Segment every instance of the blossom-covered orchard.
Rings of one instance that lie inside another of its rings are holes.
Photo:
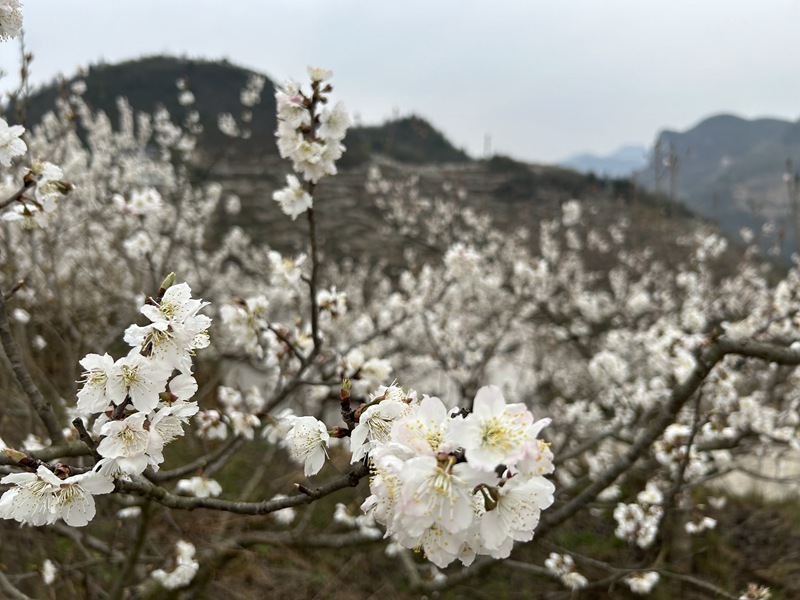
[[[276,91],[278,149],[287,162],[286,186],[262,200],[277,203],[287,219],[307,221],[307,251],[293,256],[253,244],[241,228],[217,232],[216,211],[240,209],[220,184],[195,178],[200,124],[184,81],[176,91],[187,112],[180,123],[165,111],[139,115],[121,98],[118,123],[87,105],[77,81],[42,122],[29,128],[0,121],[0,161],[4,177],[0,219],[0,320],[2,417],[0,590],[9,597],[39,597],[52,585],[75,597],[211,597],[221,591],[247,598],[247,579],[278,571],[279,548],[312,551],[342,591],[359,586],[357,574],[336,581],[346,560],[421,592],[482,583],[488,570],[512,569],[543,594],[673,593],[676,585],[719,597],[763,598],[769,593],[757,582],[719,581],[688,561],[696,541],[712,534],[725,499],[722,477],[752,468],[752,458],[798,451],[798,269],[778,280],[754,247],[743,249],[737,267],[719,267],[728,242],[708,227],[687,228],[676,242],[680,260],[667,262],[653,247],[628,244],[634,225],[626,214],[598,228],[592,199],[564,201],[559,216],[513,232],[496,230],[488,217],[462,205],[458,189],[428,197],[415,178],[387,179],[376,164],[364,184],[387,224],[379,235],[421,240],[425,253],[408,244],[400,274],[389,275],[379,262],[325,260],[319,242],[315,192],[336,175],[350,121],[344,105],[332,102],[331,72],[310,67],[308,83],[289,81]],[[219,128],[230,137],[246,135],[247,109],[258,103],[265,80],[254,75],[240,93],[242,116],[220,115]],[[2,36],[14,37],[18,2],[0,2]],[[294,589],[298,598],[323,593],[310,576]]]

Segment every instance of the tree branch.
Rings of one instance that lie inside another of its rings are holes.
[[[51,446],[37,450],[24,451],[25,455],[33,459],[46,462],[51,461],[57,458],[86,456],[90,454],[89,449],[81,442],[65,442],[65,443]],[[18,462],[5,455],[0,452],[0,465],[18,465]]]
[[[202,498],[173,495],[165,489],[140,478],[134,481],[117,480],[115,491],[133,494],[149,498],[167,507],[184,510],[203,508],[240,514],[259,515],[268,514],[286,508],[307,504],[342,489],[356,486],[361,479],[369,475],[369,467],[363,463],[359,463],[345,474],[316,488],[305,488],[305,493],[261,502],[240,502],[211,498]]]

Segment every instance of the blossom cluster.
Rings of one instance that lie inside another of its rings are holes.
[[[140,474],[148,466],[157,470],[163,460],[162,447],[183,434],[183,425],[199,410],[196,402],[190,402],[198,388],[192,373],[192,358],[195,351],[208,346],[210,318],[197,312],[206,304],[191,297],[191,290],[187,284],[168,285],[161,297],[141,307],[141,311],[151,322],[146,326],[131,325],[125,332],[124,340],[132,347],[129,354],[115,361],[108,355],[88,354],[80,363],[84,367],[83,384],[78,393],[78,412],[89,414],[99,413],[93,428],[103,437],[96,449],[103,458],[98,465],[102,472],[130,475]]]
[[[21,11],[21,4],[19,0],[0,0],[0,40],[5,40],[17,37],[21,34],[23,19]]]
[[[289,80],[276,93],[278,125],[276,133],[280,156],[292,160],[294,170],[306,182],[315,184],[324,176],[337,174],[335,162],[341,157],[345,149],[342,143],[351,120],[344,105],[339,102],[331,108],[326,106],[332,86],[326,82],[333,74],[326,69],[308,68],[311,79],[311,95],[305,94],[297,82]],[[287,186],[273,194],[273,199],[279,203],[284,213],[294,219],[312,206],[312,198],[302,182],[295,175],[288,175]]]
[[[24,155],[27,150],[27,146],[21,137],[25,130],[23,126],[19,125],[9,126],[5,119],[0,119],[0,164],[6,167],[9,167],[13,158]]]
[[[93,429],[100,438],[95,450],[102,458],[93,470],[69,476],[69,467],[57,467],[54,472],[43,464],[33,473],[11,474],[2,479],[2,483],[15,485],[0,497],[0,517],[34,525],[50,524],[61,518],[70,526],[85,526],[96,515],[93,495],[113,492],[115,478],[128,478],[140,474],[149,466],[156,470],[164,459],[162,451],[165,445],[183,434],[183,426],[198,410],[196,402],[189,401],[198,388],[191,371],[191,358],[195,350],[208,346],[209,317],[197,313],[205,303],[192,297],[188,284],[171,285],[174,274],[165,281],[163,294],[142,306],[141,311],[151,322],[145,326],[132,325],[125,331],[125,340],[133,347],[128,355],[115,361],[108,355],[89,354],[79,362],[85,369],[76,409],[77,414],[93,420]],[[194,484],[189,488],[196,493],[208,490],[206,495],[213,495],[215,489]]]
[[[654,542],[663,513],[663,495],[658,489],[654,482],[649,482],[644,490],[638,494],[636,503],[627,504],[619,503],[612,514],[618,524],[614,534],[619,538],[634,543],[642,548],[647,548]]]
[[[151,577],[160,583],[165,589],[172,590],[181,588],[187,586],[194,578],[199,568],[199,564],[195,557],[196,550],[194,545],[186,541],[181,540],[176,543],[176,565],[174,569],[168,572],[162,569],[157,569],[151,573]]]
[[[16,197],[16,201],[11,206],[0,218],[6,221],[17,221],[26,229],[46,226],[49,218],[56,209],[58,200],[72,190],[74,186],[64,180],[64,175],[60,167],[50,162],[37,160],[28,168],[23,177],[24,187]],[[0,117],[0,165],[7,167],[12,165],[13,160],[26,154],[28,147],[22,137],[26,129],[20,125],[9,126],[5,120]],[[2,15],[3,6],[0,4],[0,19]],[[2,30],[2,21],[0,20],[0,30]]]
[[[515,541],[532,540],[541,512],[553,503],[554,485],[543,476],[553,472],[552,456],[547,444],[536,437],[550,419],[536,420],[524,404],[507,404],[499,388],[492,386],[481,388],[475,397],[472,411],[448,410],[439,398],[404,391],[395,385],[379,388],[366,403],[354,411],[354,425],[349,432],[352,461],[369,460],[371,468],[370,494],[361,508],[386,529],[386,535],[405,548],[420,550],[436,565],[443,567],[457,559],[467,566],[480,554],[502,559],[509,555]],[[304,463],[306,475],[317,473],[324,461],[329,434],[324,424],[313,417],[298,417],[286,439],[293,458]]]
[[[649,594],[658,582],[660,578],[658,572],[652,571],[641,571],[632,573],[624,578],[623,580],[634,593],[642,595]]]
[[[545,566],[550,573],[559,578],[564,586],[570,589],[575,590],[582,589],[588,585],[588,581],[584,575],[577,571],[573,557],[567,554],[563,555],[552,551],[545,561]]]
[[[68,526],[79,527],[84,526],[95,517],[96,511],[93,495],[106,494],[114,490],[114,484],[111,479],[94,471],[60,478],[45,465],[38,467],[35,473],[14,473],[3,478],[0,483],[15,485],[0,497],[0,518],[11,519],[36,526],[55,523],[60,517]]]

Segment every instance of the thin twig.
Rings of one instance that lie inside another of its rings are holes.
[[[97,452],[97,445],[95,441],[88,432],[81,418],[77,417],[72,422],[73,425],[78,432],[80,440],[86,445],[95,461],[98,462],[102,459],[101,455]]]
[[[275,327],[271,324],[267,324],[267,329],[273,333],[281,342],[283,342],[302,364],[306,359],[306,358],[292,342],[282,333]]]
[[[89,452],[85,445],[81,442],[66,442],[62,444],[50,446],[37,450],[26,451],[23,453],[32,459],[44,462],[51,461],[57,458],[87,456]],[[4,454],[0,453],[0,465],[19,465],[18,461],[14,460]]]
[[[17,281],[9,291],[3,295],[3,298],[6,302],[14,296],[25,284],[25,280],[26,279],[22,278]]]

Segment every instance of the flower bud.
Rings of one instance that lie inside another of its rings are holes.
[[[160,286],[161,290],[165,291],[171,287],[174,283],[176,275],[172,272],[167,275]]]

